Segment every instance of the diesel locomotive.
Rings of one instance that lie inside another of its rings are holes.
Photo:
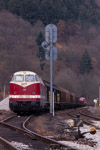
[[[50,83],[41,79],[40,76],[33,72],[29,71],[21,71],[14,73],[14,74],[10,82],[10,87],[9,102],[9,106],[12,111],[17,113],[22,111],[25,112],[35,111],[43,109],[45,110],[46,109],[48,110],[50,106]],[[72,93],[56,85],[53,85],[53,93],[55,109],[59,109],[77,107],[84,106],[84,102],[80,101],[78,97],[77,97]]]

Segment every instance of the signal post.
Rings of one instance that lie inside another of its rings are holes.
[[[54,24],[50,24],[46,26],[45,29],[45,40],[42,44],[42,46],[45,50],[45,56],[46,60],[50,61],[50,112],[54,117],[54,103],[53,88],[53,60],[54,62],[57,58],[57,48],[53,45],[56,43],[57,39],[57,28]]]

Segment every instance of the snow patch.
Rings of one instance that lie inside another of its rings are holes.
[[[29,150],[33,150],[33,148],[28,147],[33,145],[29,144],[29,146],[25,144],[13,141],[10,143],[12,144],[20,150],[24,150],[22,149]]]
[[[9,97],[5,98],[4,100],[0,101],[0,110],[4,110],[9,111],[10,110],[9,105]]]
[[[82,144],[78,144],[78,143],[74,141],[75,142],[67,141],[59,141],[62,143],[70,147],[71,145],[73,149],[74,148],[75,148],[79,150],[96,150],[98,149],[93,149],[93,147],[87,146]],[[98,150],[100,150],[99,148]]]
[[[96,134],[93,135],[89,133],[85,134],[86,139],[92,139],[90,140],[94,142],[97,144],[93,147],[87,145],[81,144],[78,143],[78,141],[75,142],[74,140],[74,142],[70,141],[60,141],[60,142],[70,146],[71,145],[73,147],[77,148],[81,150],[100,150],[100,130],[96,130]],[[89,131],[92,126],[90,126],[84,125],[84,126],[80,128],[81,133]],[[67,122],[71,127],[71,125],[73,121],[72,119],[67,120],[69,121],[65,120],[66,124]],[[100,126],[100,121],[94,121],[96,125]]]

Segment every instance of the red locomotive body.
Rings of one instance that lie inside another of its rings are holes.
[[[37,74],[33,72],[27,71],[22,71],[14,73],[14,75],[10,83],[10,90],[9,101],[9,105],[11,109],[12,110],[16,112],[17,111],[31,111],[36,109],[36,110],[44,107],[44,106],[46,102],[46,98],[45,94],[46,96],[45,86],[43,82]]]

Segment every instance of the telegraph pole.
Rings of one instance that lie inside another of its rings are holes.
[[[57,28],[54,24],[50,24],[46,26],[45,29],[45,40],[42,44],[42,46],[45,50],[45,56],[46,60],[50,61],[50,112],[54,117],[54,103],[53,88],[53,60],[54,62],[57,58],[57,48],[53,45],[56,43],[57,39]]]

